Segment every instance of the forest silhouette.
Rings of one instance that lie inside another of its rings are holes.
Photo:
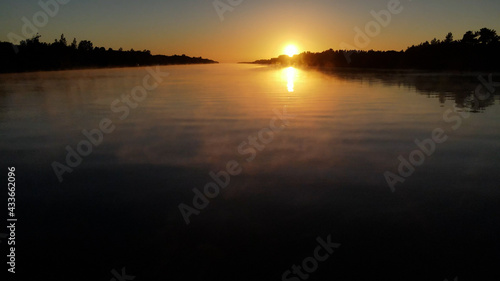
[[[317,53],[305,52],[291,57],[284,55],[270,59],[263,59],[251,62],[257,64],[268,64],[322,67],[365,68],[384,69],[415,69],[444,71],[448,70],[471,71],[500,71],[500,38],[495,30],[483,28],[477,32],[467,31],[460,40],[454,40],[452,33],[448,33],[444,40],[435,39],[409,47],[404,51],[385,51],[335,50],[331,49]]]
[[[215,61],[198,57],[191,57],[184,55],[175,55],[171,56],[159,55],[152,55],[149,50],[137,51],[132,49],[127,51],[121,49],[115,50],[108,48],[107,50],[103,47],[95,47],[91,41],[85,40],[77,42],[76,38],[69,44],[63,34],[51,44],[40,41],[41,34],[38,34],[31,38],[21,41],[19,45],[15,45],[9,42],[0,42],[0,72],[18,72],[48,70],[57,70],[87,68],[144,66],[151,65],[190,64],[197,64],[218,63]]]

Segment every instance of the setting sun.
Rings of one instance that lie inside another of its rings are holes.
[[[294,45],[289,45],[285,47],[284,52],[287,55],[291,57],[292,57],[297,54],[299,54],[298,48]]]

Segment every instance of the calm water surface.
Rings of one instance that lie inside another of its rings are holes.
[[[17,170],[18,245],[19,265],[39,272],[43,276],[59,280],[76,273],[82,278],[108,280],[112,278],[111,269],[124,267],[139,280],[281,280],[284,272],[313,254],[319,236],[342,245],[309,276],[309,280],[445,280],[459,276],[459,280],[473,280],[482,274],[492,275],[500,259],[499,224],[500,110],[498,95],[491,95],[478,102],[472,94],[480,82],[476,75],[403,72],[338,71],[244,65],[222,65],[164,66],[159,69],[170,74],[134,108],[127,106],[129,113],[124,119],[122,99],[148,75],[146,68],[84,70],[0,75],[0,146],[2,167],[15,166]],[[201,190],[211,179],[208,172],[224,170],[231,159],[241,164],[242,174],[231,177],[229,185],[186,225],[178,207],[181,202],[193,206],[193,188]],[[406,159],[417,147],[414,141],[430,138],[436,128],[441,128],[447,136],[411,175],[392,192],[384,176],[386,170],[398,175],[399,155]],[[55,161],[66,165],[66,146],[76,149],[78,143],[86,138],[81,131],[96,129],[104,118],[111,120],[115,130],[104,137],[71,173],[64,173],[61,184],[51,166]],[[246,161],[253,153],[237,151],[239,146],[268,126],[277,109],[294,115],[285,129],[274,134],[267,144],[260,144],[253,160]]]

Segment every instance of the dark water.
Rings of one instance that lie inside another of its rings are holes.
[[[499,96],[488,92],[485,86],[475,95],[475,89],[482,83],[477,74],[438,74],[407,72],[336,71],[220,64],[205,66],[167,66],[160,69],[170,74],[139,102],[120,102],[150,74],[145,68],[109,69],[0,75],[0,148],[2,168],[16,166],[16,258],[19,281],[26,274],[36,273],[40,280],[111,280],[113,268],[141,280],[282,280],[282,274],[312,255],[320,238],[342,244],[309,274],[306,280],[440,280],[495,280],[500,259],[499,222],[500,115]],[[194,189],[203,191],[205,185],[214,181],[208,173],[225,171],[230,160],[238,163],[242,173],[230,177],[229,184],[186,224],[179,209],[181,203],[193,207]],[[433,131],[441,129],[441,143],[435,143],[430,155],[420,153],[412,174],[395,184],[393,193],[383,173],[398,175],[399,156],[407,160],[412,152],[418,150],[415,140],[431,140]],[[68,145],[72,151],[86,138],[82,132],[98,129],[105,119],[115,131],[103,134],[91,152],[72,168],[66,162]],[[55,161],[72,169],[71,173],[61,173],[61,183],[53,168]],[[270,122],[284,112],[294,116],[285,122],[277,118],[275,124],[281,131],[269,130]],[[287,276],[290,280],[304,280],[293,273]],[[257,144],[252,147],[249,138],[256,137]]]

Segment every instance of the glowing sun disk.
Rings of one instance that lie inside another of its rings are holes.
[[[296,46],[292,45],[289,45],[285,47],[284,52],[287,55],[291,57],[292,57],[297,54],[299,54],[298,49]]]

